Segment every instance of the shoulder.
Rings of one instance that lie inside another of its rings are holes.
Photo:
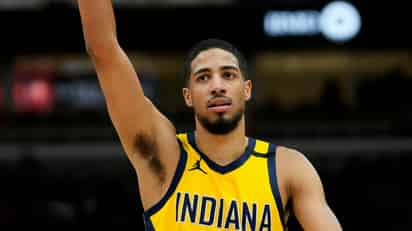
[[[293,148],[282,146],[278,146],[276,152],[276,158],[277,162],[278,174],[282,179],[287,188],[292,188],[296,186],[302,185],[306,181],[311,181],[315,180],[319,177],[317,172],[313,165],[306,155],[300,151]]]
[[[285,165],[289,167],[287,168],[292,168],[296,170],[296,168],[301,168],[311,164],[308,158],[300,151],[296,149],[283,146],[277,146],[276,152],[277,158],[280,164],[284,164]]]
[[[317,171],[311,162],[306,155],[299,151],[295,149],[286,147],[279,146],[277,149],[277,158],[278,162],[279,174],[283,179],[284,185],[287,187],[289,195],[296,194],[300,192],[306,192],[317,188],[321,188],[321,180],[319,175]]]
[[[286,165],[290,167],[298,167],[309,163],[309,161],[304,154],[300,151],[296,149],[276,144],[264,139],[262,139],[250,137],[251,138],[255,141],[255,152],[262,153],[275,153],[276,157],[276,161],[282,164],[282,165]],[[181,136],[185,134],[178,134],[179,137],[183,137]]]

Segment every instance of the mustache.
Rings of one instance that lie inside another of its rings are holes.
[[[208,105],[211,104],[211,101],[217,100],[217,99],[226,101],[227,102],[231,104],[232,103],[232,99],[231,98],[224,95],[220,93],[218,94],[213,95],[210,99],[208,99],[207,103]]]
[[[231,98],[226,96],[225,94],[221,93],[216,93],[208,100],[211,101],[209,100],[219,99],[217,98],[222,99],[231,100]]]

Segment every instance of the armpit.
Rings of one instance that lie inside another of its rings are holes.
[[[158,145],[156,144],[156,140],[152,138],[147,135],[141,134],[136,134],[134,142],[134,146],[137,152],[141,157],[147,161],[148,161],[150,167],[153,171],[158,176],[161,183],[165,182],[165,170],[164,166],[160,160],[159,158]]]

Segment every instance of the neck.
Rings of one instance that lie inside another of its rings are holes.
[[[237,159],[243,154],[246,148],[248,143],[248,139],[245,135],[245,122],[243,116],[237,127],[232,131],[226,134],[220,135],[213,134],[206,130],[197,120],[196,122],[195,141],[198,148],[213,161],[220,165],[224,165],[228,164]]]

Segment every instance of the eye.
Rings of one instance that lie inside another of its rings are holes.
[[[196,79],[196,81],[207,81],[209,78],[209,76],[207,75],[199,75]]]
[[[232,79],[236,77],[236,74],[231,72],[224,72],[223,74],[223,78],[231,80],[229,79]]]

